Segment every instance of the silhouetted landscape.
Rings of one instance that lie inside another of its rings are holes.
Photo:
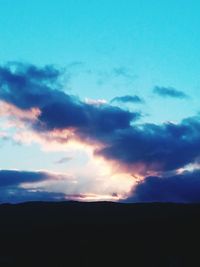
[[[158,203],[146,204],[127,204],[107,202],[84,203],[82,202],[30,202],[15,205],[11,204],[2,204],[0,207],[0,237],[1,244],[0,251],[0,266],[4,267],[19,266],[43,266],[47,267],[52,266],[56,267],[73,266],[156,266],[162,267],[179,266],[199,266],[199,242],[200,232],[199,228],[200,224],[200,204],[162,204]]]

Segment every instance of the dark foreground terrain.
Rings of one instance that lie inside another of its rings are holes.
[[[147,267],[151,266],[153,267],[200,266],[200,205],[158,204],[122,204],[101,202],[97,203],[83,203],[73,202],[47,203],[37,202],[14,205],[5,204],[0,206],[0,267],[17,266],[35,267],[40,266],[44,267],[87,266],[102,266],[133,266],[138,267],[143,266]]]

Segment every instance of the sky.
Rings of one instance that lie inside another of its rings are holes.
[[[200,202],[200,170],[199,166],[200,148],[200,107],[199,103],[200,91],[200,26],[199,15],[200,5],[199,1],[173,0],[104,0],[100,1],[84,0],[37,0],[33,1],[19,0],[0,0],[0,165],[0,202],[17,202],[35,200],[66,200],[71,199],[85,201],[107,200],[129,202],[169,201],[174,202]]]

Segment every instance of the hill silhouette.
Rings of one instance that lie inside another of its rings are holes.
[[[107,202],[86,203],[69,201],[71,202],[33,202],[18,204],[4,204],[0,205],[0,266],[4,267],[25,266],[29,267],[36,266],[48,267],[83,266],[134,266],[138,267],[143,266],[161,267],[180,266],[200,266],[199,252],[200,232],[200,204],[167,204],[163,203],[135,204],[127,204]]]

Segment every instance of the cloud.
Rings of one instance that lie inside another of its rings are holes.
[[[108,159],[114,159],[124,164],[131,166],[137,165],[137,169],[140,166],[143,171],[171,171],[196,161],[200,155],[200,137],[199,133],[200,129],[200,118],[198,117],[184,119],[180,124],[166,123],[162,125],[148,124],[137,126],[133,126],[128,129],[124,129],[116,132],[112,135],[110,135],[107,141],[108,145],[96,151],[97,155],[102,155]]]
[[[14,188],[0,188],[0,202],[3,203],[17,203],[31,201],[63,201],[69,199],[67,198],[66,198],[64,193],[53,192],[49,192],[40,190],[27,190],[22,188],[16,187],[12,187]]]
[[[133,74],[133,70],[130,68],[129,68],[122,66],[117,66],[119,67],[115,67],[109,70],[100,70],[95,72],[98,78],[97,84],[100,85],[102,85],[106,83],[110,83],[110,85],[117,86],[129,86],[137,79],[137,75]]]
[[[94,105],[98,106],[107,104],[107,101],[104,99],[94,99],[86,98],[85,101],[85,103],[92,105]]]
[[[153,91],[156,94],[162,97],[168,97],[182,99],[187,99],[188,97],[188,95],[181,91],[174,89],[176,88],[168,87],[162,87],[156,86]]]
[[[32,123],[37,120],[38,116],[39,116],[40,112],[39,108],[32,108],[28,110],[23,110],[17,107],[12,104],[4,102],[5,101],[0,101],[0,118],[6,118],[9,122],[10,126],[13,125],[18,125],[18,127],[21,127],[24,123],[29,124],[27,123]],[[8,128],[8,125],[7,126]]]
[[[1,89],[0,94],[0,99],[13,105],[21,109],[28,109],[36,107],[40,108],[45,103],[53,101],[58,98],[59,98],[65,94],[58,90],[52,93],[51,89],[56,86],[57,89],[60,88],[59,79],[61,72],[51,66],[46,66],[43,68],[37,68],[36,66],[32,65],[17,63],[11,63],[0,67],[0,85]]]
[[[60,85],[59,80],[60,72],[51,66],[40,68],[30,65],[14,64],[0,68],[0,79],[1,85],[0,100],[15,108],[19,112],[9,112],[24,121],[29,121],[28,127],[38,135],[48,139],[48,141],[50,137],[59,142],[66,143],[71,139],[75,139],[86,143],[101,144],[101,146],[97,147],[95,155],[102,156],[107,159],[114,160],[129,166],[140,165],[144,170],[147,169],[155,171],[160,170],[167,171],[179,168],[195,160],[199,155],[199,117],[184,120],[181,124],[174,124],[170,123],[162,125],[146,124],[138,126],[134,125],[134,121],[140,117],[140,113],[135,113],[123,110],[118,107],[114,107],[107,104],[103,105],[93,105],[83,102],[76,97],[67,94],[60,90]]]
[[[136,95],[132,96],[130,95],[126,95],[124,96],[119,97],[115,97],[111,100],[111,104],[112,102],[125,103],[141,103],[145,102],[138,96]]]
[[[128,197],[124,202],[185,202],[187,203],[200,202],[200,170],[190,171],[186,171],[181,174],[167,177],[157,176],[147,177],[136,186],[133,189]]]
[[[60,86],[59,82],[60,72],[55,69],[51,66],[40,68],[31,65],[13,64],[0,67],[0,88],[1,86],[0,97],[1,100],[12,105],[19,109],[26,110],[37,108],[40,112],[37,119],[37,123],[35,123],[35,129],[50,130],[56,129],[73,128],[82,129],[87,128],[87,132],[91,131],[91,135],[96,131],[111,131],[129,126],[132,120],[136,119],[140,116],[139,113],[135,113],[123,110],[119,108],[110,106],[109,105],[97,106],[91,105],[81,101],[76,97],[67,94],[60,90]]]
[[[57,164],[61,164],[66,163],[72,160],[74,158],[70,157],[64,157],[60,159],[55,162]]]
[[[21,184],[26,182],[33,183],[39,182],[47,180],[52,179],[52,177],[50,174],[43,172],[35,172],[27,171],[9,170],[0,170],[0,187],[11,186],[17,186]]]
[[[47,201],[70,200],[79,200],[92,201],[105,199],[106,200],[118,200],[120,197],[126,185],[123,185],[124,188],[119,190],[117,195],[113,195],[113,191],[117,190],[119,182],[121,181],[117,181],[108,188],[108,184],[104,184],[108,177],[104,177],[102,173],[103,164],[100,163],[101,169],[99,174],[98,171],[97,166],[93,166],[90,164],[85,166],[86,170],[81,172],[81,180],[77,177],[69,175],[65,174],[44,172],[30,171],[4,170],[0,170],[0,202],[11,202],[36,201]],[[95,175],[94,179],[91,179],[90,172],[93,172],[92,167],[95,167]]]
[[[115,69],[114,67],[112,71],[114,75],[114,76],[121,77],[123,77],[127,79],[134,80],[135,80],[136,76],[132,74],[130,70],[128,68],[124,67],[115,67]]]
[[[65,197],[64,193],[50,192],[44,190],[33,186],[38,184],[36,183],[41,183],[60,179],[60,176],[56,176],[55,174],[51,174],[46,172],[27,171],[9,170],[0,170],[0,202],[12,202],[14,203],[19,202],[39,200],[45,201],[64,200]],[[23,184],[25,184],[28,183],[31,189],[23,188]]]
[[[78,194],[71,193],[71,191],[74,180],[65,175],[61,174],[43,172],[39,171],[29,171],[7,170],[0,170],[0,202],[12,202],[14,203],[28,201],[52,201],[76,199],[81,199],[81,195],[86,199],[92,197],[91,194],[84,194],[76,193]],[[93,200],[99,196],[94,194],[93,194]],[[57,188],[64,187],[65,189],[61,190]]]
[[[14,121],[17,119],[24,124],[23,127],[27,127],[26,131],[19,128],[18,139],[23,142],[27,138],[26,133],[30,139],[42,143],[43,138],[49,146],[51,142],[56,142],[64,146],[72,141],[91,146],[92,150],[93,161],[97,158],[103,158],[107,165],[114,166],[120,166],[118,169],[119,173],[132,173],[146,176],[158,174],[176,170],[199,160],[200,154],[200,116],[188,118],[177,124],[171,123],[165,123],[160,125],[152,124],[139,124],[137,120],[140,118],[140,113],[127,111],[121,109],[108,104],[98,105],[86,103],[78,98],[68,94],[61,90],[60,78],[61,72],[55,69],[51,66],[40,68],[31,65],[15,64],[11,64],[0,68],[0,99],[4,105],[0,112],[5,116],[14,117]],[[112,176],[113,172],[109,171],[107,177]]]

